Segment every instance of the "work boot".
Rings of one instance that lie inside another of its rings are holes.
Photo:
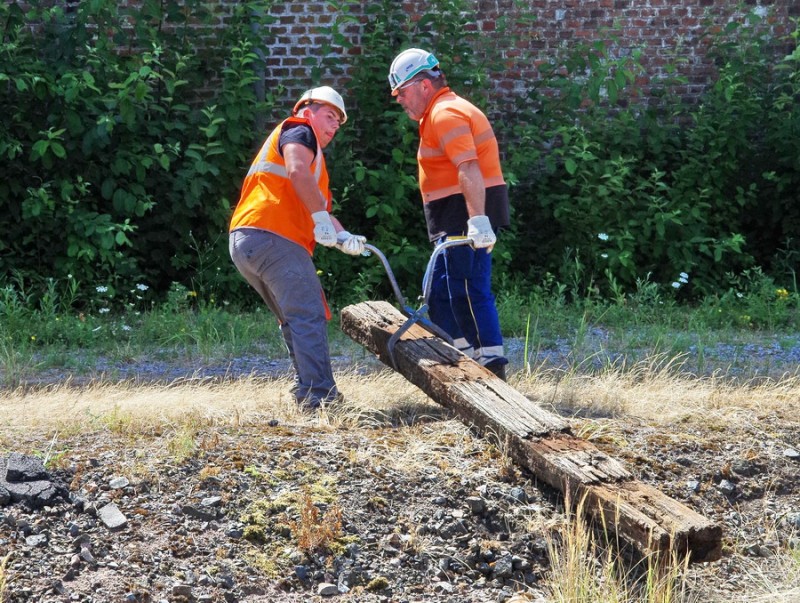
[[[302,411],[307,412],[314,412],[322,408],[328,409],[334,407],[342,405],[345,400],[344,396],[340,393],[338,393],[321,398],[314,396],[307,396],[306,398],[297,400]]]
[[[499,362],[496,362],[485,365],[485,367],[492,372],[495,376],[504,381],[507,381],[506,376],[506,364]]]

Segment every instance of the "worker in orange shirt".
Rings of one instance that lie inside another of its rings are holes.
[[[229,249],[232,260],[241,274],[258,293],[276,316],[295,371],[294,396],[304,409],[315,409],[340,399],[333,377],[327,335],[327,321],[331,316],[312,257],[316,244],[336,248],[350,255],[359,255],[364,252],[365,237],[351,234],[330,214],[332,203],[328,174],[323,151],[348,118],[342,97],[330,87],[323,86],[307,90],[293,107],[292,116],[281,122],[271,133],[255,158],[243,183],[240,198],[230,223]]]
[[[437,260],[429,300],[430,319],[451,336],[456,347],[504,379],[507,364],[495,301],[491,288],[491,253],[498,231],[510,225],[508,190],[501,169],[498,144],[487,116],[471,103],[455,94],[449,87],[436,57],[426,50],[411,48],[400,53],[391,64],[389,78],[392,94],[412,120],[419,122],[420,143],[418,153],[419,181],[429,238],[434,244],[452,237],[469,237],[473,244],[448,248]]]

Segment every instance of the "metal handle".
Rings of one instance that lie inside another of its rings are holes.
[[[409,318],[392,334],[387,343],[387,350],[392,366],[396,369],[396,361],[394,355],[394,348],[401,337],[413,324],[418,323],[430,333],[448,343],[452,345],[452,337],[432,322],[425,316],[428,309],[428,299],[431,292],[434,268],[439,255],[449,248],[473,243],[472,239],[464,238],[446,240],[436,245],[428,262],[423,280],[423,300],[418,309],[414,310],[407,305],[386,257],[378,248],[370,244],[365,244],[366,252],[376,255],[384,267],[396,297],[402,310]]]
[[[406,309],[407,305],[403,295],[400,289],[386,257],[378,248],[365,242],[364,248],[368,251],[376,255],[383,265],[388,277],[396,298],[402,309]]]

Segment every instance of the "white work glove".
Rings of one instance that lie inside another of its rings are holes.
[[[492,229],[489,218],[485,215],[477,215],[469,219],[467,223],[468,224],[467,237],[471,239],[475,248],[486,248],[490,254],[496,242],[496,236]]]
[[[331,219],[330,214],[326,211],[320,211],[310,214],[315,224],[314,231],[314,237],[316,242],[324,246],[329,247],[336,245],[337,241],[336,231]]]
[[[359,235],[354,235],[346,231],[342,231],[337,234],[337,239],[336,248],[343,252],[350,255],[361,255],[365,250],[366,237]]]

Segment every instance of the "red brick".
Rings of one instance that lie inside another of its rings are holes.
[[[481,58],[484,47],[501,53],[505,70],[500,74],[493,73],[489,88],[500,103],[526,82],[539,77],[535,66],[550,61],[578,42],[591,42],[613,34],[622,48],[641,48],[645,74],[637,78],[637,85],[644,86],[651,75],[662,73],[665,65],[678,55],[688,61],[677,65],[678,71],[692,84],[676,90],[678,94],[696,98],[712,80],[716,71],[707,56],[708,41],[702,34],[717,32],[734,15],[741,19],[740,0],[573,0],[519,2],[515,0],[463,0],[466,12],[464,32],[480,34],[476,55]],[[307,60],[319,60],[319,48],[330,42],[328,33],[338,15],[327,0],[305,0],[273,3],[269,11],[277,22],[264,28],[269,81],[279,81],[287,87],[287,97],[294,98],[310,84],[310,70],[304,65]],[[364,25],[372,19],[363,9],[375,0],[364,0],[354,4],[359,21],[343,24],[338,30],[353,44],[333,48],[342,58],[334,73],[325,73],[331,85],[340,86],[349,80],[347,68],[350,61],[364,52],[358,45]],[[789,18],[800,16],[800,0],[747,0],[745,11],[758,4],[776,12],[764,21],[775,37],[794,31]],[[416,23],[432,5],[424,0],[400,0],[407,19],[404,34],[413,32]],[[210,4],[221,28],[229,21],[229,14],[238,3],[233,0],[219,0]],[[120,0],[120,6],[135,6],[144,0]],[[709,32],[705,14],[710,7],[713,26]],[[534,17],[533,26],[520,17],[522,13]],[[776,44],[776,51],[786,51],[786,45]],[[291,63],[280,63],[282,58],[291,59]],[[682,36],[683,42],[679,48],[675,45]]]

